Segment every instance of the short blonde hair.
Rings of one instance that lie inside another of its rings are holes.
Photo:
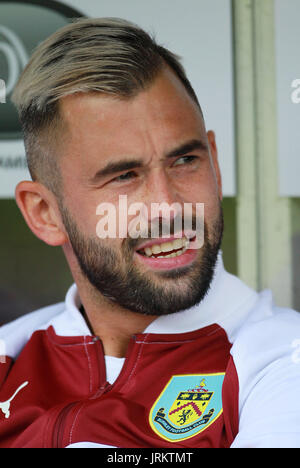
[[[80,92],[98,92],[128,98],[132,97],[151,84],[164,65],[170,66],[200,108],[197,98],[191,85],[177,56],[155,42],[152,37],[133,23],[117,18],[85,18],[77,20],[58,30],[37,47],[20,77],[12,95],[12,99],[18,110],[23,130],[28,165],[32,178],[43,183],[55,193],[61,182],[54,147],[63,124],[59,111],[59,100],[68,95]]]

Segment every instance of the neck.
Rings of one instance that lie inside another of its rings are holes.
[[[152,315],[145,315],[133,312],[127,309],[122,308],[108,299],[98,294],[95,295],[95,291],[91,292],[89,288],[85,288],[78,281],[77,285],[79,294],[84,310],[84,317],[92,333],[101,339],[103,346],[105,355],[117,357],[125,357],[129,342],[131,338],[134,334],[142,333],[148,325],[154,321],[157,317]]]
[[[95,289],[83,275],[69,245],[65,245],[64,251],[70,267],[74,281],[76,283],[81,303],[84,309],[84,316],[90,331],[101,339],[103,346],[105,355],[117,357],[125,357],[129,342],[131,338],[134,334],[142,333],[148,325],[154,321],[157,317],[152,315],[145,315],[133,312],[120,306],[102,295]]]

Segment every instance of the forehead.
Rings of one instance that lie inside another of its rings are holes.
[[[65,147],[63,152],[69,162],[84,162],[86,168],[95,161],[106,163],[108,158],[119,157],[123,155],[143,157],[170,150],[174,145],[182,143],[186,140],[205,136],[205,128],[201,112],[197,104],[190,96],[178,78],[166,68],[147,90],[139,92],[135,97],[126,99],[97,93],[78,94],[66,97],[61,102],[61,111],[68,128]]]

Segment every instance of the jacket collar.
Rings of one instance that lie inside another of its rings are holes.
[[[164,316],[158,317],[145,329],[144,333],[161,334],[176,334],[194,331],[213,324],[218,324],[224,328],[230,337],[239,326],[256,302],[259,295],[234,276],[225,271],[222,258],[222,253],[220,252],[210,288],[204,299],[197,305],[187,310]],[[7,356],[16,358],[32,335],[36,330],[45,330],[52,326],[57,336],[87,336],[92,334],[80,311],[81,303],[76,284],[72,284],[68,291],[64,302],[49,306],[21,317],[0,328],[0,339]]]
[[[235,321],[235,315],[242,308],[246,311],[257,301],[258,294],[246,285],[236,277],[228,273],[224,268],[222,256],[222,252],[220,251],[218,257],[212,281],[209,289],[203,300],[198,304],[189,309],[168,315],[157,317],[144,331],[144,333],[166,334],[190,332],[210,325],[214,323],[218,323],[222,326]],[[66,308],[65,313],[55,319],[52,323],[57,334],[66,336],[83,335],[90,335],[91,333],[79,309],[81,305],[80,299],[76,285],[74,284],[67,293],[65,303]]]

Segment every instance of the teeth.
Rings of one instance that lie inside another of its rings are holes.
[[[185,252],[186,249],[181,249],[181,250],[168,255],[153,257],[154,258],[171,258],[179,256],[184,252]]]
[[[144,251],[147,256],[151,256],[152,254],[152,249],[148,247],[147,246],[144,250]]]
[[[149,257],[153,255],[154,254],[158,254],[162,252],[172,252],[173,250],[177,250],[179,251],[177,252],[173,252],[173,253],[169,255],[159,256],[155,258],[165,258],[174,257],[180,255],[187,249],[189,244],[189,240],[184,237],[182,238],[178,238],[171,242],[167,242],[160,244],[156,244],[150,247],[146,247],[144,250],[145,255]]]
[[[151,248],[153,254],[160,254],[158,253],[162,252],[162,250],[159,245],[153,245]]]
[[[167,242],[162,244],[161,245],[160,247],[162,252],[166,252],[174,250],[174,248],[171,242]]]

